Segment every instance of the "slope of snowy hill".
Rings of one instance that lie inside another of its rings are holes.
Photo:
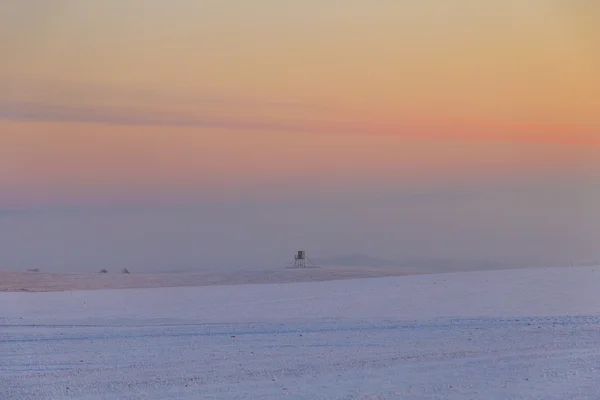
[[[279,398],[302,399],[583,399],[600,398],[600,383],[596,383],[600,359],[600,268],[586,267],[476,272],[301,283],[39,293],[0,293],[0,399],[72,398],[91,399],[274,399]]]

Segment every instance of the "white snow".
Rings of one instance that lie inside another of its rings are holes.
[[[278,399],[600,399],[600,280],[600,268],[584,267],[477,272],[301,283],[33,293],[0,293],[0,399]]]

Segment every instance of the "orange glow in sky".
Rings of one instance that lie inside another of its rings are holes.
[[[71,1],[46,3],[13,1],[0,4],[0,193],[0,207],[124,201],[163,198],[172,201],[211,195],[235,196],[260,190],[265,193],[292,192],[296,186],[334,193],[365,188],[420,190],[446,184],[498,183],[528,179],[535,181],[599,176],[600,165],[600,3],[544,0],[488,2],[472,0],[460,2],[347,1],[309,0],[291,3],[277,0],[246,1]]]

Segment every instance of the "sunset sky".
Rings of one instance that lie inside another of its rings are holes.
[[[599,257],[600,216],[600,146],[600,3],[591,1],[530,0],[440,2],[387,0],[254,0],[82,0],[8,1],[0,3],[0,235],[0,263],[30,266],[43,260],[57,266],[84,263],[88,255],[112,248],[108,237],[117,231],[130,238],[145,234],[143,221],[154,229],[167,226],[183,263],[194,264],[205,254],[217,263],[220,250],[229,246],[224,234],[217,238],[209,232],[230,232],[234,244],[256,250],[256,255],[283,254],[303,244],[324,253],[363,251],[397,259],[405,254],[510,260],[539,264]],[[119,249],[122,259],[142,263],[140,254],[165,240],[160,234]],[[79,239],[77,257],[64,254],[69,238]],[[201,232],[189,220],[208,221],[199,215],[211,216],[211,227]],[[193,246],[199,236],[211,245],[202,251]],[[34,244],[43,250],[33,258],[26,249]],[[301,214],[303,222],[297,230],[291,222]],[[113,253],[104,263],[120,263]],[[97,216],[112,209],[110,217]]]

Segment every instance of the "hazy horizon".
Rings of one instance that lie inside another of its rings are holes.
[[[225,268],[250,269],[284,267],[297,248],[306,248],[311,259],[326,258],[344,255],[361,254],[393,261],[442,258],[538,266],[546,266],[595,263],[600,259],[596,238],[600,237],[600,218],[595,211],[600,198],[598,188],[589,186],[585,192],[563,188],[558,192],[552,185],[538,188],[529,187],[499,190],[461,191],[376,197],[366,195],[359,197],[269,202],[254,201],[173,206],[142,206],[91,208],[68,207],[52,210],[5,210],[0,213],[0,269],[39,268],[43,270],[95,271],[100,268],[116,270],[127,267],[139,272]]]

